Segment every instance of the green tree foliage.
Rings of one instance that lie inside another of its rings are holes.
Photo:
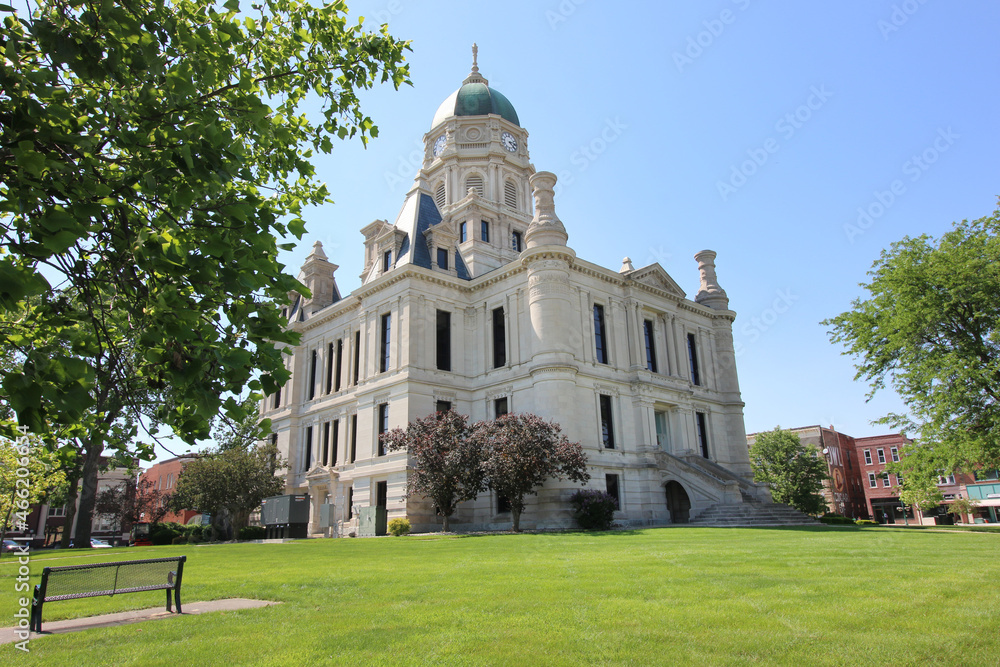
[[[520,530],[519,521],[525,506],[524,496],[537,494],[538,487],[551,478],[565,478],[584,484],[591,478],[587,470],[587,459],[579,443],[572,443],[562,434],[558,424],[547,422],[535,415],[510,413],[492,421],[486,421],[475,424],[472,442],[481,450],[487,485],[508,500],[511,507],[512,527],[515,532]]]
[[[27,518],[30,506],[62,493],[66,482],[65,475],[60,468],[58,459],[44,445],[38,437],[31,434],[23,433],[13,439],[0,438],[0,540],[12,528],[22,531],[27,529]]]
[[[235,535],[240,528],[247,526],[250,514],[261,506],[262,499],[282,493],[284,482],[273,474],[274,468],[283,466],[284,462],[279,459],[275,445],[268,444],[249,449],[233,448],[219,452],[209,453],[188,463],[180,475],[175,490],[170,496],[169,506],[175,511],[190,509],[212,515],[214,525],[219,529],[226,518],[230,521]]]
[[[777,502],[790,505],[805,513],[818,514],[826,510],[826,502],[822,494],[823,483],[828,477],[826,463],[817,447],[803,445],[796,434],[776,427],[773,431],[759,433],[749,450],[750,460],[756,482],[770,484],[773,499]]]
[[[348,23],[342,1],[315,8],[299,0],[265,0],[240,13],[238,0],[130,0],[96,3],[73,0],[43,0],[29,17],[1,5],[0,58],[0,304],[2,347],[18,349],[17,367],[3,372],[2,386],[20,423],[39,433],[65,426],[99,445],[113,426],[115,395],[99,406],[98,377],[134,379],[140,390],[155,391],[154,417],[190,443],[207,436],[211,418],[223,409],[239,421],[243,409],[234,397],[247,389],[270,394],[289,378],[275,344],[294,343],[297,335],[284,329],[279,305],[291,290],[304,291],[277,260],[277,237],[304,234],[303,209],[329,200],[309,161],[315,151],[330,153],[333,138],[377,136],[375,125],[360,110],[358,93],[380,82],[408,83],[403,55],[408,44]],[[307,116],[300,107],[310,98],[320,98],[323,108]],[[143,400],[126,394],[126,404]]]
[[[854,300],[852,309],[822,323],[830,327],[831,341],[843,344],[856,361],[857,377],[870,383],[869,398],[889,383],[906,403],[908,415],[890,414],[880,421],[904,431],[918,433],[915,443],[903,449],[907,458],[920,457],[929,461],[919,467],[927,473],[1000,466],[1000,208],[989,217],[958,223],[938,240],[925,235],[914,238],[905,237],[883,252],[869,272],[870,282],[862,284],[869,298]],[[912,474],[903,479],[909,484]]]
[[[397,428],[382,435],[387,450],[405,450],[408,454],[407,494],[426,497],[433,502],[438,514],[443,517],[443,531],[450,531],[450,519],[460,502],[476,498],[479,492],[485,490],[485,473],[482,467],[481,450],[470,441],[471,429],[465,416],[451,410],[443,413],[436,413],[409,423],[405,430]]]

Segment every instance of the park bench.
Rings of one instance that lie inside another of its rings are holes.
[[[43,606],[45,602],[158,590],[166,590],[166,611],[171,612],[171,592],[173,590],[177,613],[181,613],[180,590],[185,556],[166,558],[148,559],[70,566],[47,567],[43,569],[41,582],[35,586],[30,626],[35,632],[41,632]]]

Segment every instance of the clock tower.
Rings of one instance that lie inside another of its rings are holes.
[[[408,205],[415,217],[420,218],[420,208],[424,209],[423,222],[413,220],[414,232],[429,244],[427,250],[432,268],[468,278],[474,278],[516,260],[525,248],[526,236],[533,214],[529,178],[535,171],[529,160],[526,131],[521,126],[514,106],[481,75],[478,65],[478,47],[474,45],[472,70],[460,88],[447,97],[434,115],[429,132],[424,137],[425,157],[407,197],[408,201],[394,227],[398,230],[411,227]],[[379,245],[366,255],[365,282],[380,274],[389,245],[372,243],[387,235],[384,226],[374,223],[365,229],[366,245]],[[427,210],[430,203],[437,210],[432,215]],[[396,255],[407,248],[396,248]]]

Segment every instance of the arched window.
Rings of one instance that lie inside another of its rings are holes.
[[[438,184],[435,193],[435,202],[438,208],[441,209],[445,206],[446,202],[446,191],[445,184],[442,182]]]
[[[505,205],[512,209],[517,209],[518,194],[516,185],[513,180],[508,179],[505,183],[504,187]]]
[[[473,189],[479,197],[484,197],[484,186],[483,177],[478,174],[469,175],[466,180],[465,190],[463,195],[467,194],[469,189]]]

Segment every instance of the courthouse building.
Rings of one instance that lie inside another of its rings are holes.
[[[657,264],[635,269],[627,257],[619,270],[602,267],[578,257],[568,244],[573,221],[560,222],[553,198],[554,174],[536,171],[529,160],[528,137],[512,104],[481,75],[474,61],[471,75],[439,107],[424,138],[425,157],[395,221],[376,220],[362,228],[364,264],[360,288],[341,295],[333,264],[317,241],[304,263],[298,279],[310,289],[310,297],[294,294],[287,325],[302,334],[288,359],[292,376],[287,386],[261,403],[262,416],[272,419],[273,438],[287,462],[286,493],[311,494],[310,534],[346,534],[357,528],[359,507],[383,506],[390,518],[407,517],[416,531],[438,531],[441,522],[425,498],[404,498],[408,454],[382,450],[379,434],[448,407],[479,421],[511,412],[531,412],[558,423],[570,440],[582,442],[593,477],[588,485],[619,497],[618,520],[635,526],[687,522],[712,505],[770,499],[765,489],[752,483],[732,336],[734,314],[716,276],[714,251],[699,251],[684,282],[700,285],[693,299]],[[526,529],[572,526],[568,498],[579,485],[551,480],[528,503],[520,523]],[[510,516],[500,497],[488,492],[460,507],[451,524],[460,530],[510,527]],[[322,515],[334,517],[329,530],[320,524]]]

